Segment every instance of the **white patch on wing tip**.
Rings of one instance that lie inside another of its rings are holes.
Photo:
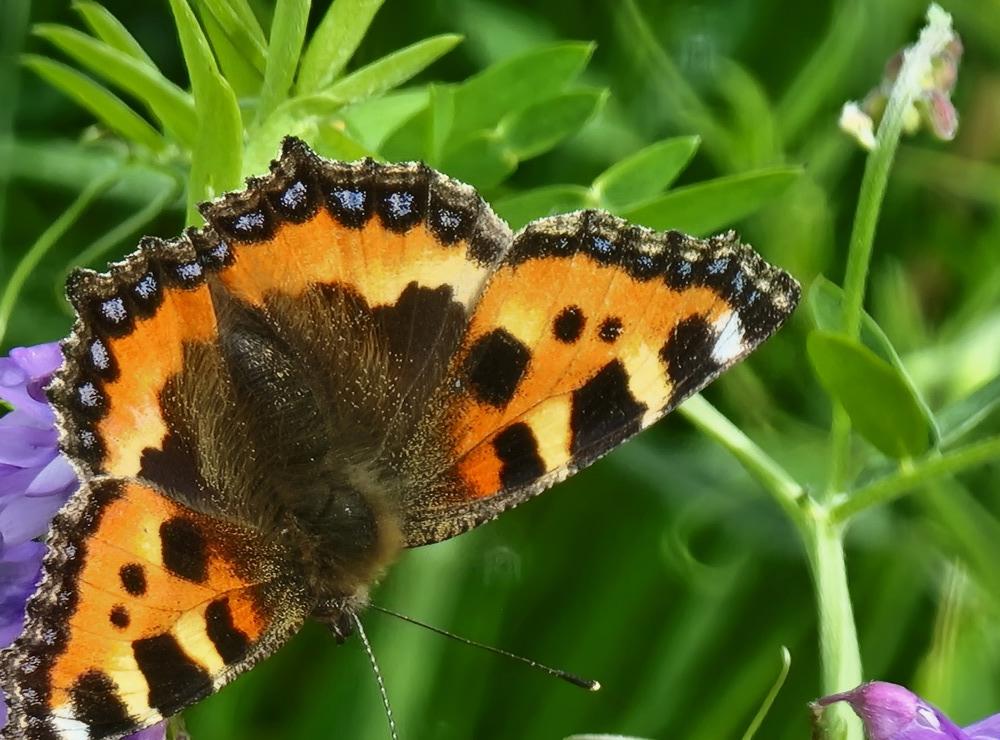
[[[57,710],[57,713],[51,716],[50,720],[56,731],[59,737],[65,740],[86,740],[91,737],[89,727],[83,722],[72,717],[70,707],[62,707]]]
[[[717,338],[711,353],[712,358],[718,365],[726,365],[733,361],[743,350],[743,332],[738,315],[734,312],[726,312],[719,317],[715,323]]]

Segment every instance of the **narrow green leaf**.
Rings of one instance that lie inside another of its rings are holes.
[[[90,0],[80,0],[73,3],[73,9],[80,14],[86,24],[97,37],[112,47],[153,67],[154,63],[139,43],[117,18],[101,5]]]
[[[430,120],[427,150],[427,160],[433,167],[438,165],[451,132],[454,115],[454,87],[446,85],[432,84],[429,89],[429,108]]]
[[[926,451],[931,445],[931,429],[920,403],[897,370],[869,349],[843,335],[817,330],[811,332],[807,340],[807,351],[815,373],[826,391],[844,408],[856,430],[885,455],[894,458],[913,457]]]
[[[656,229],[675,229],[699,236],[715,232],[755,212],[790,186],[802,173],[801,167],[783,167],[764,168],[741,174],[723,177],[694,185],[679,188],[639,206],[624,211],[621,215],[628,220]]]
[[[297,64],[303,47],[311,0],[278,0],[271,28],[267,57],[267,66],[257,112],[257,120],[262,121],[281,103],[285,100],[293,82]]]
[[[426,105],[385,138],[380,147],[381,154],[390,161],[429,160],[431,156],[428,147],[431,141],[432,115],[428,101]]]
[[[505,117],[497,128],[497,134],[505,143],[510,152],[519,160],[531,158],[551,149],[561,141],[579,130],[603,105],[607,97],[607,91],[582,90],[557,95],[527,106]]]
[[[389,54],[374,62],[365,66],[346,76],[327,88],[323,92],[346,103],[373,97],[392,89],[412,78],[432,63],[455,47],[463,38],[457,34],[445,34],[426,39]]]
[[[317,151],[328,158],[350,161],[373,156],[372,152],[339,128],[322,122],[317,122],[314,135],[310,138],[315,142]]]
[[[573,42],[549,46],[499,62],[467,80],[459,86],[455,94],[455,115],[453,127],[455,132],[462,134],[494,126],[508,113],[559,93],[580,74],[593,52],[594,44]]]
[[[950,445],[974,429],[993,414],[1000,405],[1000,377],[996,377],[966,397],[948,406],[938,413],[937,419],[940,430],[942,445]]]
[[[253,65],[258,72],[263,73],[266,66],[266,41],[263,31],[252,12],[243,0],[197,0],[201,8],[212,14],[236,50]]]
[[[514,229],[520,228],[530,221],[538,218],[581,209],[592,206],[590,189],[576,185],[555,185],[535,189],[500,199],[493,203],[496,213],[506,220]]]
[[[782,155],[772,108],[761,83],[742,66],[730,60],[722,59],[717,63],[716,80],[719,94],[725,102],[725,108],[728,112],[726,123],[729,133],[731,152],[731,169],[744,169],[772,164],[781,160]]]
[[[297,81],[297,91],[301,94],[313,93],[327,86],[339,76],[361,42],[374,17],[385,0],[334,0],[313,35],[303,56]]]
[[[157,69],[75,29],[51,24],[39,24],[34,27],[34,33],[50,42],[91,72],[140,99],[166,130],[188,149],[193,148],[198,138],[198,121],[191,96],[165,78]]]
[[[878,324],[868,313],[863,311],[860,336],[861,343],[886,362],[893,366],[918,401],[932,431],[932,438],[936,444],[940,438],[940,434],[935,416],[916,386],[891,341]],[[823,276],[818,276],[810,287],[806,299],[813,320],[817,328],[827,332],[836,333],[840,331],[842,324],[844,297],[843,290]]]
[[[518,159],[490,132],[484,132],[479,135],[466,140],[462,145],[445,153],[442,163],[442,170],[448,174],[481,189],[492,187],[500,183],[516,169]]]
[[[23,63],[90,112],[100,121],[127,140],[145,146],[154,151],[162,151],[166,144],[161,134],[117,96],[76,69],[42,56],[26,55],[22,59]]]
[[[263,74],[244,53],[235,46],[229,35],[215,16],[208,9],[200,8],[199,17],[219,64],[220,70],[239,97],[251,99],[257,98],[263,83]]]
[[[663,140],[648,146],[611,166],[594,180],[592,187],[595,198],[603,208],[614,211],[626,209],[658,195],[671,184],[685,168],[697,150],[701,139],[697,136],[683,136]]]
[[[238,186],[241,174],[243,145],[243,127],[237,99],[232,89],[220,73],[208,42],[187,0],[169,0],[180,38],[182,49],[195,97],[195,104],[199,119],[199,140],[192,153],[192,163],[188,194],[188,223],[198,221],[197,204]]]
[[[378,150],[384,140],[428,105],[429,95],[427,90],[415,89],[397,91],[348,106],[343,109],[342,119],[354,138],[370,150]]]

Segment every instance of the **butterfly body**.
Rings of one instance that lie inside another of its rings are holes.
[[[42,582],[29,603],[25,631],[0,661],[0,677],[10,703],[5,738],[84,740],[121,736],[155,723],[221,687],[276,649],[310,617],[345,635],[381,573],[404,549],[443,540],[495,517],[598,458],[672,409],[771,335],[791,312],[799,296],[797,283],[729,234],[709,240],[655,233],[594,210],[539,220],[514,235],[472,189],[418,164],[339,163],[323,160],[291,138],[269,175],[204,207],[206,225],[170,242],[151,239],[107,273],[77,272],[67,287],[79,317],[65,348],[66,363],[49,390],[60,424],[62,448],[77,468],[83,485],[53,522]]]

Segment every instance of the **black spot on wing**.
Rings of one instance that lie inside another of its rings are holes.
[[[148,704],[165,716],[170,716],[185,706],[211,693],[212,683],[208,673],[190,658],[172,635],[162,634],[134,641],[132,645],[134,657],[148,685]]]
[[[206,632],[223,661],[228,665],[238,662],[246,656],[250,644],[247,635],[235,627],[228,598],[220,598],[210,603],[205,611]]]
[[[197,454],[181,434],[172,431],[164,437],[162,449],[145,448],[141,454],[139,477],[155,483],[166,490],[189,494],[207,489],[207,485],[196,465]],[[176,417],[173,404],[169,399],[171,394],[167,392],[160,394],[162,410],[169,429],[178,429],[179,425],[173,422]]]
[[[130,623],[130,616],[126,608],[123,605],[119,604],[113,607],[109,614],[109,620],[113,626],[121,630],[126,629]]]
[[[581,309],[576,306],[568,306],[559,313],[553,323],[553,333],[558,341],[569,344],[578,340],[582,333],[586,319]]]
[[[532,483],[545,473],[545,465],[540,456],[537,441],[529,425],[523,422],[517,422],[508,427],[494,437],[493,446],[497,456],[501,462],[500,479],[504,488],[514,488]]]
[[[648,407],[635,399],[629,389],[627,372],[620,361],[616,360],[606,365],[584,385],[573,392],[571,418],[572,441],[571,450],[574,457],[583,456],[575,461],[581,465],[640,430],[642,416]]]
[[[430,171],[425,165],[409,166],[389,166],[381,168],[376,179],[376,210],[383,225],[389,230],[400,233],[405,232],[424,220],[428,202],[428,192]]]
[[[141,596],[145,594],[147,590],[147,581],[144,568],[141,564],[135,563],[131,563],[122,566],[119,570],[119,578],[122,585],[126,592],[133,596]]]
[[[676,403],[700,387],[721,369],[711,356],[717,334],[703,316],[691,316],[679,322],[673,329],[660,351],[660,356],[665,366],[672,385],[672,402]]]
[[[91,737],[100,737],[127,732],[135,727],[135,720],[130,716],[124,703],[118,694],[118,688],[112,679],[104,672],[97,670],[89,670],[77,678],[70,690],[74,717],[88,726]]]
[[[512,398],[530,360],[531,354],[529,349],[515,337],[503,329],[496,329],[475,341],[466,360],[466,372],[470,388],[477,399],[481,402],[500,408],[504,407]]]
[[[208,576],[208,553],[205,538],[195,523],[184,517],[174,517],[161,524],[159,532],[161,543],[161,555],[163,564],[172,574],[184,579],[198,583],[204,582]]]
[[[604,320],[599,328],[598,336],[604,343],[614,343],[621,336],[623,329],[623,325],[621,319],[617,317],[610,317]]]

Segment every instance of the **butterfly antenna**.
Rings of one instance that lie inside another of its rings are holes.
[[[399,740],[396,726],[384,681],[371,645],[363,626],[359,618],[356,614],[352,614],[357,633],[361,640],[369,660],[375,676],[383,704],[390,732],[391,740]]]
[[[578,687],[591,691],[597,691],[602,687],[597,680],[586,679],[566,671],[550,667],[530,659],[502,649],[460,636],[389,609],[372,604],[368,604],[370,608],[451,639],[521,663]]]

